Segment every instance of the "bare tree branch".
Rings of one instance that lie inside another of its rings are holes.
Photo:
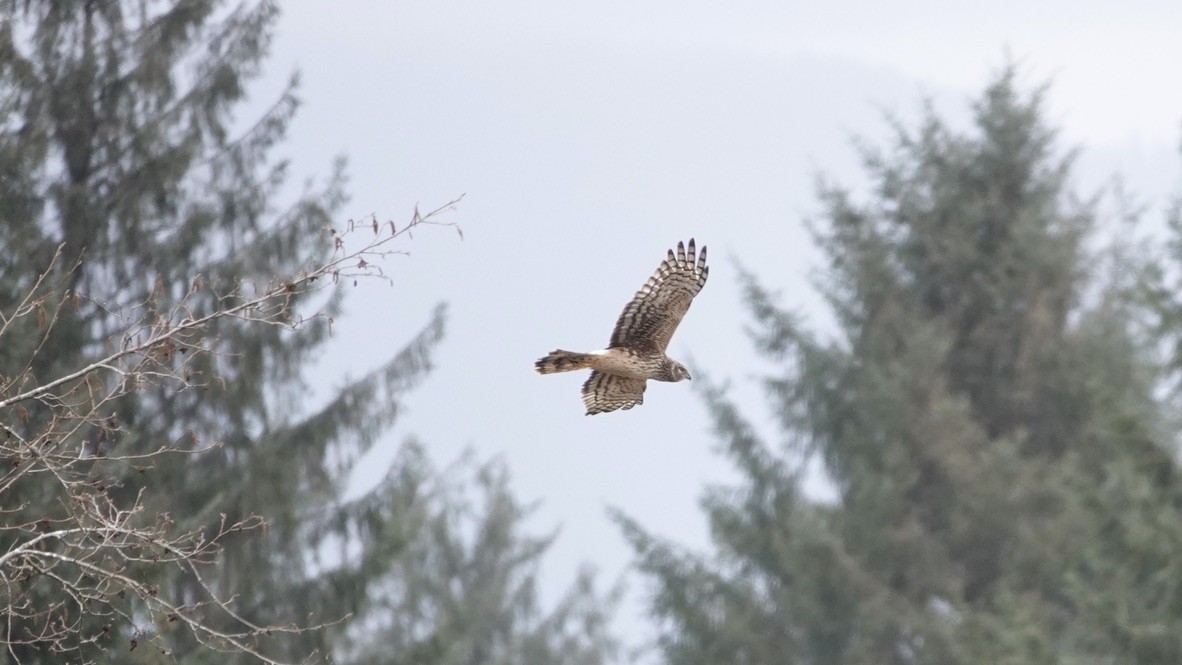
[[[194,356],[232,352],[220,347],[214,324],[224,319],[294,328],[325,313],[298,316],[293,310],[296,297],[361,278],[388,279],[381,262],[403,252],[395,242],[423,225],[455,226],[440,219],[459,199],[423,215],[417,210],[403,227],[371,217],[324,232],[332,247],[324,261],[267,284],[240,283],[222,294],[195,275],[188,291],[164,312],[154,294],[135,307],[118,310],[124,325],[101,356],[59,376],[39,381],[31,368],[64,309],[87,297],[66,291],[61,247],[13,309],[0,312],[0,345],[17,338],[26,341],[28,359],[15,376],[0,376],[0,493],[35,491],[54,497],[42,517],[14,519],[31,505],[23,502],[0,512],[0,639],[11,661],[21,663],[21,648],[68,655],[71,662],[82,662],[117,646],[113,640],[127,639],[127,650],[152,646],[166,651],[162,628],[179,625],[206,648],[247,655],[264,664],[280,663],[267,653],[267,641],[277,634],[315,630],[328,625],[258,625],[237,609],[233,590],[217,589],[204,572],[218,563],[222,543],[229,535],[263,530],[266,522],[256,515],[180,530],[169,514],[147,514],[144,493],[167,491],[146,484],[128,505],[118,506],[110,491],[121,485],[115,469],[147,469],[163,455],[200,455],[212,446],[183,449],[172,442],[140,442],[137,449],[115,449],[114,442],[122,431],[114,409],[117,400],[152,386],[186,389],[217,377],[193,375]],[[145,580],[152,569],[170,566],[180,570],[205,597],[173,597]],[[216,305],[198,316],[198,293]]]

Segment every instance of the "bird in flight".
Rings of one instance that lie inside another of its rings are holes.
[[[582,387],[582,398],[588,415],[631,408],[642,403],[647,380],[675,382],[692,378],[684,366],[666,355],[666,349],[675,330],[688,310],[693,299],[706,283],[709,269],[706,263],[706,246],[698,254],[692,237],[687,246],[679,241],[675,252],[670,250],[655,272],[625,307],[618,320],[606,349],[587,353],[579,353],[558,349],[538,360],[534,366],[541,375],[589,368],[593,371]]]

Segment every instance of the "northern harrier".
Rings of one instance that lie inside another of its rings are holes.
[[[676,252],[670,250],[667,257],[624,309],[617,322],[607,349],[586,353],[555,350],[534,364],[541,375],[589,368],[593,370],[582,388],[582,397],[588,415],[629,408],[642,403],[647,379],[675,382],[691,378],[687,368],[665,355],[670,339],[692,302],[707,280],[709,269],[706,265],[706,246],[697,256],[694,239],[689,239],[688,248],[679,241]]]

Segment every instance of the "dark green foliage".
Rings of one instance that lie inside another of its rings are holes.
[[[1178,431],[1169,405],[1156,396],[1163,374],[1154,355],[1161,337],[1143,325],[1156,310],[1138,295],[1138,281],[1164,272],[1147,256],[1122,247],[1086,252],[1095,204],[1074,202],[1066,190],[1071,160],[1057,155],[1053,132],[1042,120],[1040,91],[1024,94],[1007,68],[976,102],[973,131],[955,132],[929,109],[917,130],[900,127],[889,150],[862,149],[873,190],[863,203],[838,186],[820,185],[824,213],[814,232],[829,262],[818,283],[837,316],[833,339],[808,330],[749,275],[744,279],[761,351],[782,367],[766,381],[788,448],[776,453],[758,438],[718,388],[706,392],[724,448],[745,477],[739,487],[714,489],[705,501],[717,550],[709,559],[680,553],[625,518],[619,518],[654,583],[663,654],[670,663],[1173,663],[1182,657],[1182,588],[1175,582],[1182,563],[1182,524],[1173,447]],[[811,499],[800,490],[805,459],[819,459],[837,495],[833,501]]]

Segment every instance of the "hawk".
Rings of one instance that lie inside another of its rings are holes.
[[[647,380],[674,382],[691,379],[688,369],[664,354],[672,336],[688,309],[693,298],[705,285],[709,270],[706,264],[706,246],[698,254],[692,237],[687,246],[679,241],[675,252],[670,250],[655,272],[626,306],[618,319],[607,348],[589,353],[577,353],[559,349],[538,360],[534,366],[539,373],[546,374],[591,368],[592,373],[582,387],[582,398],[588,415],[631,408],[642,403]]]

